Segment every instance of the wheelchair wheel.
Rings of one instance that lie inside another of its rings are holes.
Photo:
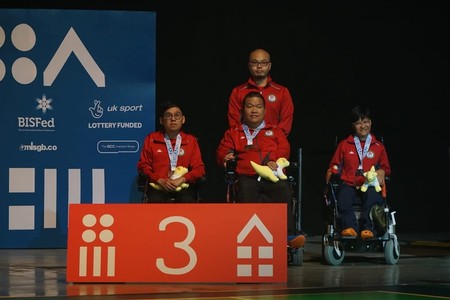
[[[341,264],[345,256],[345,252],[340,242],[338,241],[333,241],[329,235],[324,235],[323,240],[323,254],[325,261],[327,264],[336,266]]]
[[[290,263],[291,264],[295,266],[302,266],[303,262],[303,260],[304,248],[298,248],[296,249],[288,248],[289,261]]]
[[[384,249],[385,259],[386,263],[392,265],[397,264],[400,256],[400,247],[398,241],[394,240],[395,239],[391,239],[385,242]]]

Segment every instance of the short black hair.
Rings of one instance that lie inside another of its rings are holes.
[[[255,98],[253,97],[259,98],[263,100],[263,105],[265,108],[265,99],[263,95],[260,92],[256,91],[251,91],[245,95],[243,101],[242,106],[245,107],[245,105],[246,99],[251,98]]]
[[[367,106],[361,105],[357,105],[351,109],[349,116],[349,123],[353,124],[354,123],[360,120],[362,120],[366,118],[371,120],[371,117],[370,110]]]
[[[169,109],[175,107],[179,108],[182,113],[183,113],[183,111],[180,105],[171,101],[166,101],[160,104],[159,113],[159,117],[163,117],[165,112]]]

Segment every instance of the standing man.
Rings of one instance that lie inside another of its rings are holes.
[[[246,83],[236,86],[232,91],[229,100],[228,117],[229,127],[233,128],[242,123],[241,115],[243,107],[243,100],[245,95],[252,91],[256,91],[262,94],[267,103],[266,110],[265,121],[281,128],[287,137],[291,131],[294,109],[293,101],[288,88],[274,82],[270,76],[271,65],[270,54],[263,49],[255,49],[249,54],[248,67],[250,76]]]

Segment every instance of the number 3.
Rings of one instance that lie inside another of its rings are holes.
[[[192,270],[195,266],[197,262],[197,256],[195,252],[189,245],[195,237],[195,228],[193,223],[188,219],[183,217],[177,216],[172,216],[162,220],[159,227],[160,231],[165,231],[168,224],[173,223],[180,223],[185,225],[188,230],[187,234],[186,239],[180,242],[174,242],[174,247],[184,250],[188,254],[189,258],[189,262],[186,266],[179,268],[171,268],[166,266],[164,262],[164,258],[157,258],[156,263],[157,266],[160,271],[166,274],[174,275],[178,275],[185,274]]]

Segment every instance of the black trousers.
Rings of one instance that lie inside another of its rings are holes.
[[[287,180],[280,180],[276,183],[261,178],[259,181],[257,176],[249,176],[239,175],[237,181],[237,203],[287,203],[287,224],[288,236],[297,234],[293,209],[293,192],[291,183]]]
[[[154,189],[149,187],[147,191],[148,203],[197,203],[197,198],[193,189],[194,188],[184,188],[177,192],[170,192],[159,190]]]

